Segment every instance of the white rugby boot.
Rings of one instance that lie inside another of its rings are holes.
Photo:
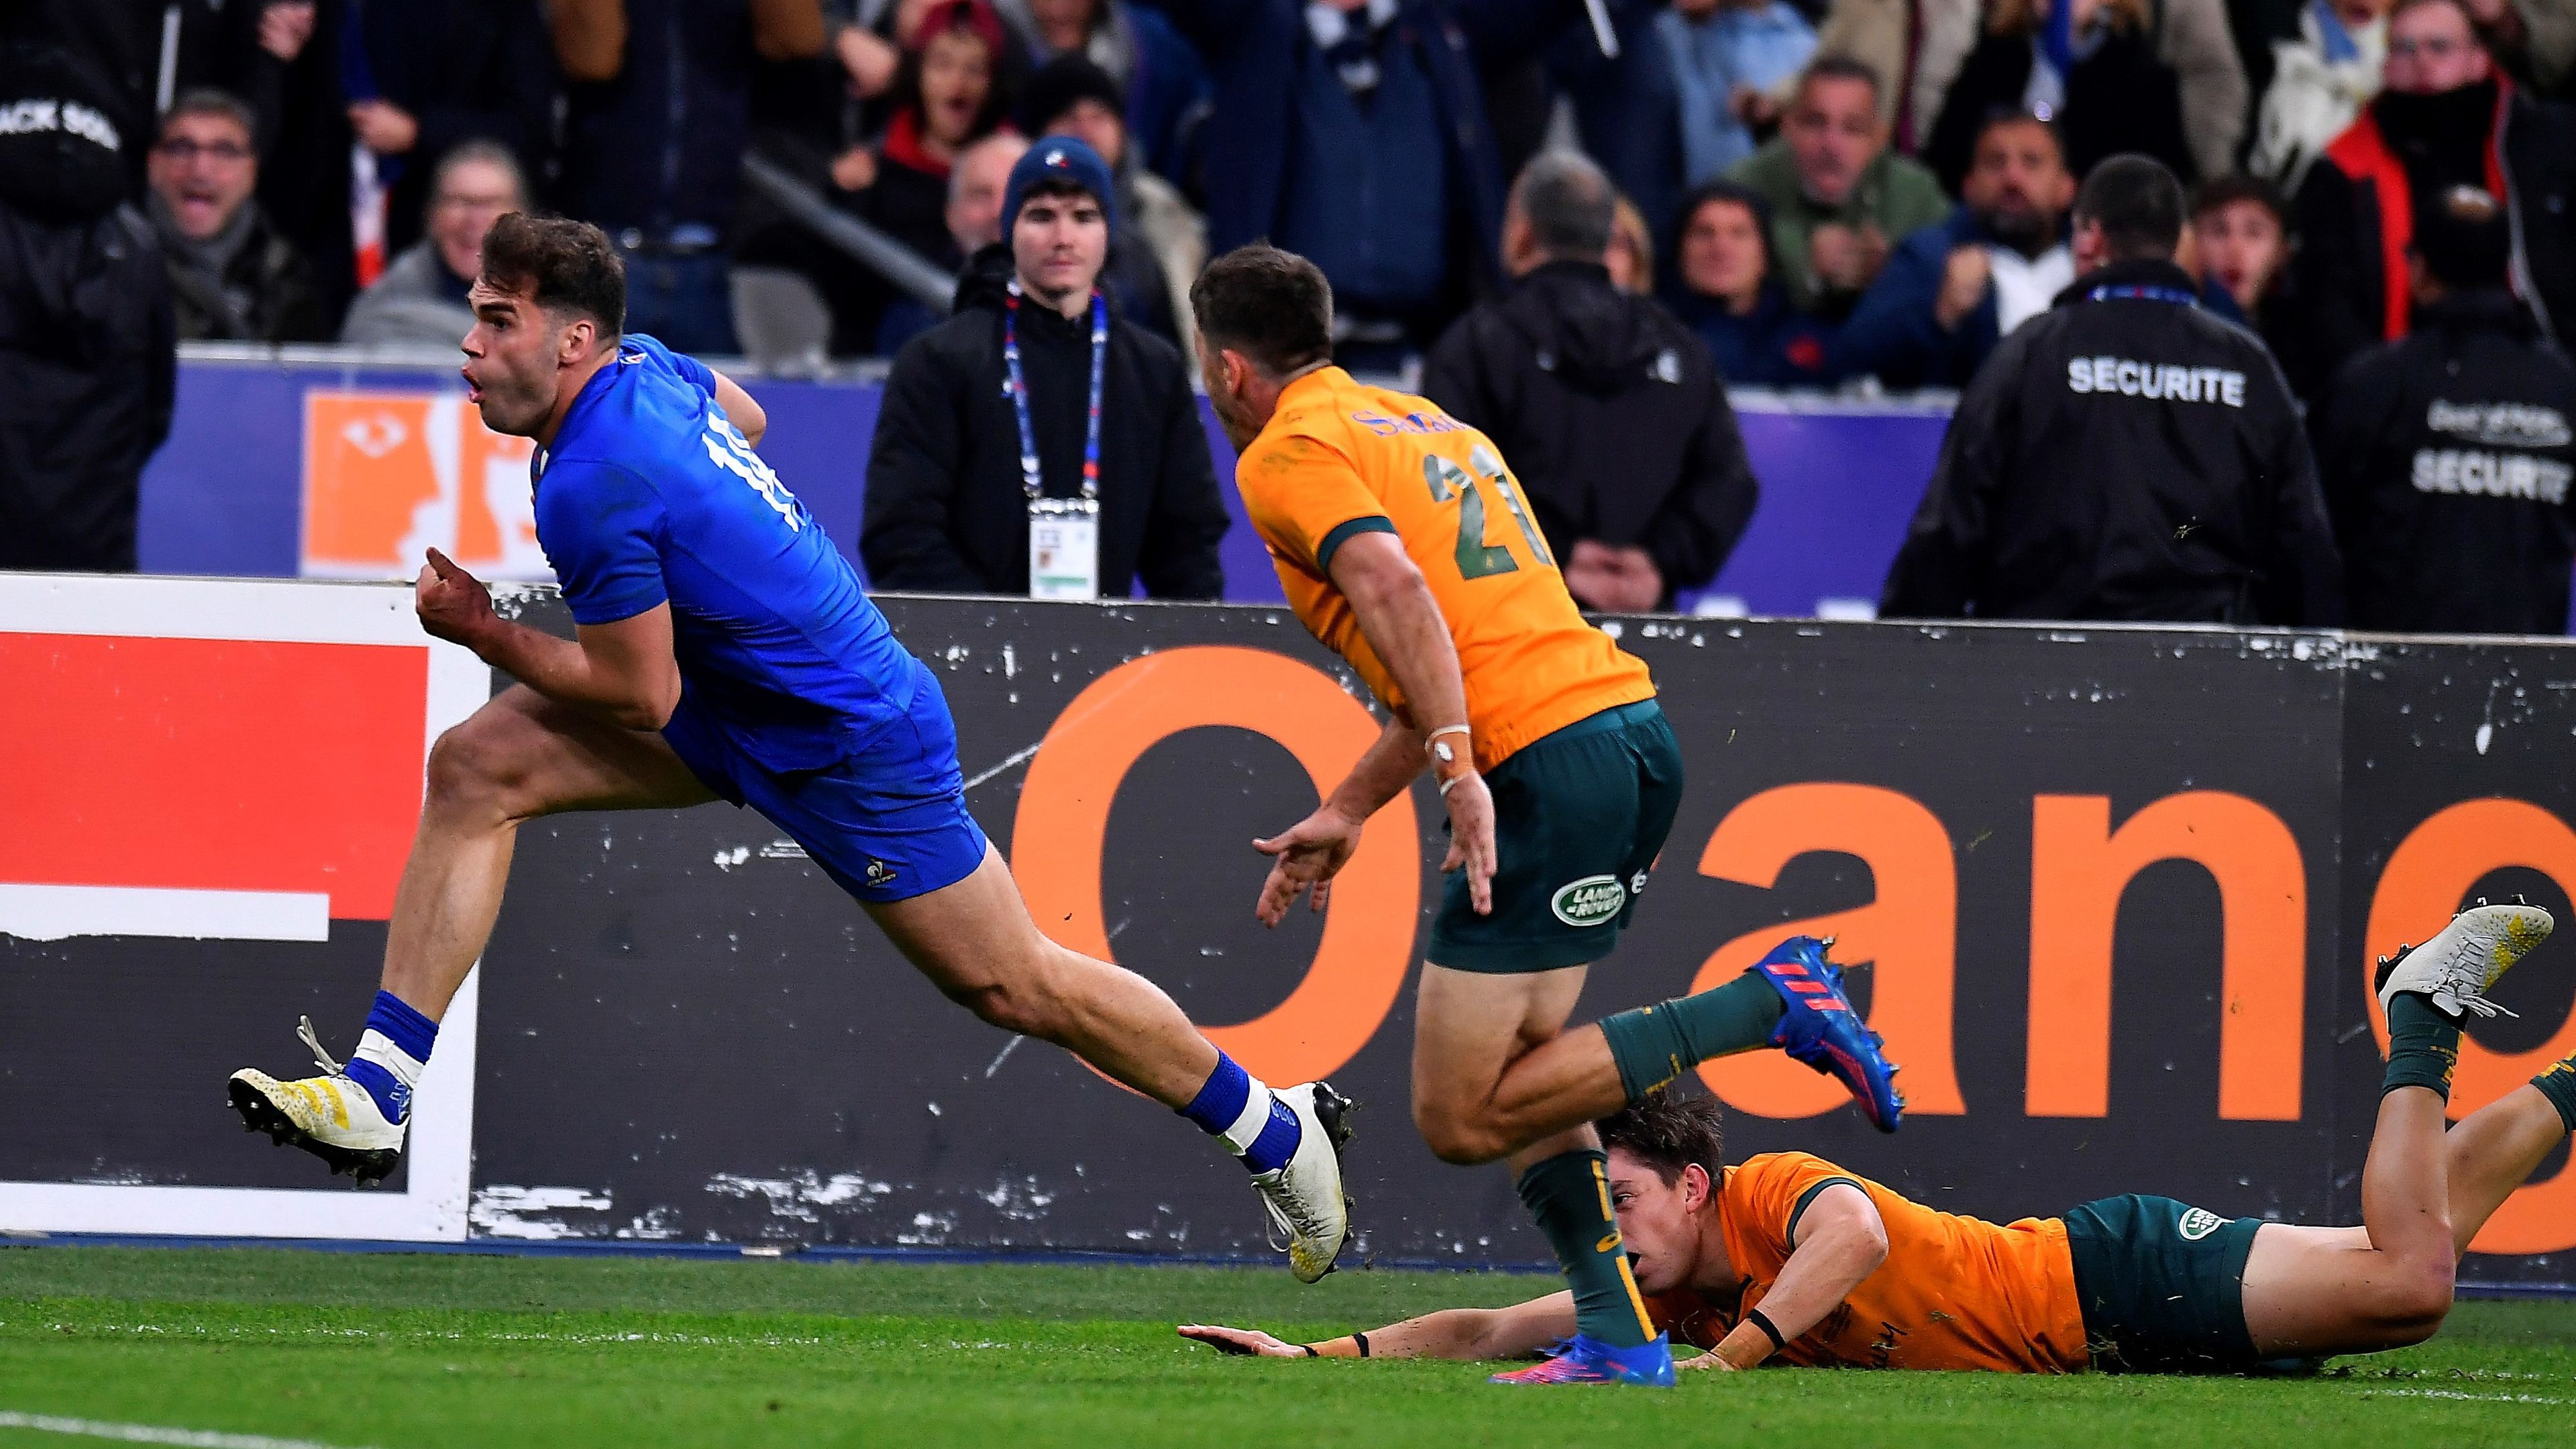
[[[2483,1017],[2513,1014],[2485,998],[2484,991],[2548,937],[2555,925],[2548,911],[2519,901],[2505,906],[2481,902],[2461,912],[2445,927],[2420,946],[2406,947],[2380,963],[2378,997],[2385,1011],[2394,994],[2415,991],[2430,998],[2438,1009],[2456,1018],[2469,1010]]]
[[[325,1075],[282,1082],[252,1068],[236,1072],[228,1081],[229,1103],[242,1117],[246,1131],[265,1131],[276,1145],[294,1145],[322,1160],[334,1174],[348,1172],[360,1187],[371,1187],[392,1173],[400,1161],[408,1122],[387,1120],[371,1093],[348,1077],[343,1067],[322,1049],[308,1017],[300,1020],[298,1034]]]
[[[1274,1090],[1274,1096],[1294,1112],[1302,1128],[1298,1147],[1285,1167],[1251,1176],[1272,1225],[1271,1246],[1288,1254],[1293,1274],[1302,1282],[1312,1284],[1331,1272],[1349,1234],[1350,1203],[1343,1186],[1340,1155],[1352,1132],[1348,1119],[1352,1104],[1325,1082],[1316,1082]]]

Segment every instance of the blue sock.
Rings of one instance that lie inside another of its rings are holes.
[[[1218,1064],[1193,1100],[1178,1112],[1226,1145],[1254,1174],[1284,1167],[1294,1155],[1303,1134],[1295,1113],[1229,1056],[1220,1051]],[[1255,1111],[1255,1106],[1265,1103],[1267,1111]]]
[[[368,1092],[389,1121],[400,1122],[407,1117],[413,1088],[432,1051],[438,1024],[392,994],[378,991],[356,1053],[346,1066],[347,1077]]]

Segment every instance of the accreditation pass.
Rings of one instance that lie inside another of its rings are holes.
[[[1042,600],[1096,600],[1099,596],[1098,540],[1098,502],[1090,498],[1042,498],[1029,501],[1029,562],[1030,598]]]

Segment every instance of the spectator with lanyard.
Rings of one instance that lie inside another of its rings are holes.
[[[906,344],[893,362],[871,448],[860,552],[876,588],[1078,599],[1129,597],[1139,581],[1151,597],[1216,598],[1225,586],[1217,548],[1230,520],[1217,487],[1188,370],[1176,347],[1112,313],[1098,283],[1116,227],[1115,184],[1106,161],[1078,138],[1050,136],[1031,148],[1013,169],[1005,194],[1001,228],[1008,248],[982,252],[959,286],[956,315]]]

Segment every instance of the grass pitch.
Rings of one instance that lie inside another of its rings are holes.
[[[1304,1289],[1280,1270],[537,1258],[38,1247],[0,1251],[0,1426],[44,1416],[345,1446],[538,1446],[542,1449],[641,1449],[664,1445],[1212,1445],[1491,1445],[1826,1444],[1836,1446],[2203,1445],[2545,1445],[2563,1449],[2576,1422],[2576,1303],[2462,1303],[2442,1337],[2416,1350],[2342,1362],[2318,1379],[2253,1381],[1796,1371],[1686,1377],[1678,1391],[1495,1389],[1469,1364],[1231,1360],[1173,1337],[1176,1319],[1253,1323],[1297,1339],[1340,1333],[1442,1305],[1514,1302],[1547,1286],[1531,1276],[1346,1272]],[[85,1442],[53,1432],[0,1427],[4,1449]]]

